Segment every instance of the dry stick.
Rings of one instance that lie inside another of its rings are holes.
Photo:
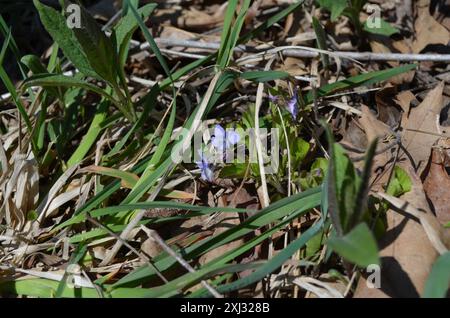
[[[168,283],[168,281],[156,267],[151,261],[149,257],[143,253],[141,253],[131,246],[128,242],[124,240],[118,235],[113,231],[106,226],[99,222],[95,219],[91,217],[89,213],[86,214],[86,219],[95,225],[105,230],[112,236],[119,241],[128,248],[136,255],[140,258],[144,259],[148,264],[157,274],[162,280],[164,283]]]
[[[262,207],[265,208],[270,205],[267,182],[265,174],[263,154],[262,144],[260,138],[261,134],[260,133],[259,114],[263,99],[264,87],[264,83],[259,83],[258,85],[255,106],[255,140],[259,165],[259,170],[260,172],[262,193],[263,198]],[[269,251],[268,255],[269,259],[272,258],[273,250],[273,242],[270,238]],[[275,59],[274,56],[266,65],[265,70],[269,70],[271,65]]]
[[[195,273],[195,269],[187,262],[180,256],[169,246],[165,242],[159,235],[156,231],[149,229],[143,225],[141,225],[141,229],[153,240],[159,244],[169,255],[176,259],[178,263],[191,273]],[[223,298],[223,296],[216,290],[206,281],[202,280],[201,283],[215,298]]]
[[[392,53],[353,52],[337,51],[324,51],[323,53],[332,55],[337,57],[354,59],[361,61],[398,61],[402,62],[421,61],[450,62],[450,54],[414,54]],[[261,50],[254,47],[241,45],[233,49],[237,52],[256,53],[254,52],[264,53],[269,52],[274,49],[279,50],[284,56],[304,58],[312,58],[319,57],[322,52],[316,49],[312,50],[307,50],[309,48],[297,46],[276,47],[266,50]],[[164,39],[159,38],[155,41],[162,46],[182,47],[189,48],[195,48],[211,50],[216,50],[220,48],[220,43],[214,42],[204,42],[189,40],[182,40],[171,38]],[[134,47],[138,46],[140,50],[145,50],[149,48],[148,42],[141,44],[137,41],[133,41]]]
[[[254,117],[255,123],[255,140],[256,146],[260,172],[263,195],[263,200],[262,205],[265,209],[270,203],[268,192],[267,182],[265,174],[263,153],[262,144],[260,139],[261,133],[260,135],[259,114],[262,103],[264,90],[264,83],[259,83],[258,85],[256,98],[255,109],[255,119]],[[266,65],[265,70],[269,70],[272,63],[275,59],[271,59]]]

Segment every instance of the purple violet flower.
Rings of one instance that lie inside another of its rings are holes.
[[[240,139],[240,135],[236,132],[234,130],[230,130],[226,131],[225,130],[222,126],[216,124],[214,132],[214,136],[211,138],[211,142],[214,147],[221,152],[230,148],[234,145],[238,143]]]
[[[278,101],[279,97],[280,96],[276,96],[272,95],[269,93],[268,97],[270,101],[274,103]]]
[[[213,170],[210,166],[210,164],[207,159],[205,155],[199,149],[199,152],[200,160],[195,162],[198,167],[201,171],[201,179],[205,180],[206,181],[212,182],[214,178],[214,175]]]
[[[294,119],[296,119],[298,114],[298,107],[297,102],[298,98],[297,93],[297,89],[296,91],[295,89],[294,94],[291,99],[288,100],[287,107],[293,118]]]

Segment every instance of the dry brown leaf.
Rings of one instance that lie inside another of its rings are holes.
[[[438,254],[429,240],[421,224],[415,219],[408,215],[403,215],[390,210],[387,213],[387,221],[388,225],[386,233],[379,243],[380,247],[380,254],[382,262],[381,271],[381,288],[377,289],[369,288],[364,277],[359,280],[355,294],[355,298],[413,297],[418,297],[423,294],[424,287],[432,266]],[[399,164],[408,174],[412,181],[412,190],[401,197],[412,205],[424,211],[429,211],[429,207],[427,201],[420,179],[416,174],[409,161],[404,161]]]
[[[202,265],[206,264],[211,261],[220,256],[231,250],[235,249],[239,247],[244,243],[244,239],[240,239],[221,246],[208,252],[200,257],[199,262]],[[218,223],[215,227],[213,236],[216,236],[226,231],[231,228],[236,226],[240,224],[240,219],[238,213],[221,213],[219,217]]]
[[[417,169],[419,176],[423,172],[430,156],[431,152],[431,148],[440,137],[435,134],[440,134],[439,121],[440,112],[443,107],[443,94],[444,84],[442,81],[437,87],[430,91],[420,105],[415,108],[411,109],[409,117],[404,114],[402,124],[404,131],[402,138],[402,142],[408,154],[412,158],[414,167]]]
[[[403,91],[398,94],[397,95],[394,101],[401,107],[404,113],[408,115],[410,110],[411,102],[416,99],[413,93],[409,91]]]
[[[182,16],[178,18],[178,25],[182,28],[197,30],[201,30],[210,29],[215,27],[219,25],[224,19],[224,15],[216,15],[212,16],[204,12],[191,7],[189,10],[183,10]]]
[[[392,102],[397,93],[397,88],[392,86],[388,86],[376,92],[375,97],[377,105],[378,115],[379,120],[386,124],[392,128],[397,127],[400,121],[401,117],[401,109]]]
[[[373,140],[377,137],[380,139],[392,134],[392,131],[389,126],[377,119],[376,117],[368,107],[363,104],[361,108],[362,112],[362,115],[359,122],[365,131],[367,139],[369,142]]]
[[[432,44],[440,44],[447,45],[450,40],[450,33],[445,27],[440,24],[430,15],[429,10],[429,0],[420,0],[417,5],[417,14],[418,16],[415,23],[416,38],[413,44],[413,53],[420,53],[427,45]]]
[[[443,149],[434,148],[432,152],[428,173],[424,181],[424,189],[434,208],[434,211],[439,221],[444,224],[450,222],[450,178],[445,168],[445,163],[447,155]]]
[[[248,191],[244,188],[240,188],[240,189],[228,198],[232,201],[228,203],[230,207],[246,208],[250,210],[256,210],[260,204],[254,202],[256,201],[254,196],[250,195]],[[220,213],[219,218],[214,227],[214,236],[216,236],[235,226],[240,224],[240,218],[238,213]],[[203,265],[225,253],[240,246],[244,243],[244,239],[240,239],[229,243],[219,247],[205,254],[200,258],[199,262]]]

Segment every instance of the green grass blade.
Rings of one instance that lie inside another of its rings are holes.
[[[363,86],[368,86],[380,82],[384,81],[390,78],[398,75],[412,70],[418,66],[415,63],[406,65],[390,69],[366,73],[352,77],[330,84],[328,84],[317,89],[317,97],[321,97],[326,96],[339,91],[356,87]],[[304,105],[311,104],[314,100],[314,96],[313,92],[309,92],[304,98]]]
[[[240,73],[240,77],[247,80],[257,82],[265,82],[272,81],[278,79],[283,79],[289,77],[289,73],[282,71],[248,71],[241,74]]]
[[[104,97],[112,102],[116,104],[116,106],[120,105],[112,96],[103,89],[95,85],[89,83],[83,80],[72,77],[56,74],[39,74],[41,75],[36,75],[29,78],[23,82],[22,86],[26,88],[37,86],[48,87],[79,87],[98,94]]]
[[[67,168],[70,168],[79,163],[83,160],[90,150],[95,143],[102,130],[102,124],[107,117],[107,110],[110,104],[109,101],[104,100],[99,104],[95,115],[86,134],[81,141],[79,145],[68,161],[67,164]]]
[[[225,59],[227,59],[227,55],[231,54],[228,49],[229,35],[231,31],[232,25],[232,21],[234,17],[237,5],[238,0],[230,0],[227,4],[227,9],[225,15],[223,27],[221,36],[220,47],[218,53],[218,63],[223,69],[222,62]]]

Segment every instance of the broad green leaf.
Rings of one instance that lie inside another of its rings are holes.
[[[235,163],[227,166],[223,168],[220,172],[220,176],[223,178],[243,178],[247,169],[247,164],[241,163]]]
[[[117,74],[117,56],[112,43],[111,39],[106,36],[96,21],[83,6],[79,6],[80,10],[80,28],[74,27],[72,31],[83,51],[90,65],[94,70],[102,79],[111,83],[115,83]],[[67,0],[63,0],[65,9],[66,8],[73,3]],[[67,10],[63,10],[68,14]],[[63,46],[57,41],[61,47]]]
[[[73,63],[78,70],[84,74],[99,79],[103,79],[96,72],[90,62],[81,45],[78,41],[73,31],[69,27],[68,29],[66,18],[56,10],[48,6],[44,5],[38,0],[32,0],[39,13],[41,21],[46,29],[61,49],[66,57]]]
[[[352,163],[346,154],[342,146],[334,142],[334,139],[328,127],[327,128],[327,133],[328,141],[330,144],[330,151],[331,159],[329,160],[328,177],[328,192],[330,203],[330,215],[333,222],[333,225],[337,232],[338,236],[341,236],[350,230],[349,225],[350,218],[353,213],[355,206],[356,194],[360,181],[358,176]]]
[[[399,33],[399,30],[394,27],[389,23],[382,19],[380,19],[380,22],[379,26],[371,26],[367,20],[364,24],[363,29],[367,32],[374,34],[383,35],[388,37],[394,34]]]
[[[7,281],[0,283],[0,290],[2,294],[25,295],[33,297],[48,298],[55,298],[59,284],[59,282],[51,280],[35,278],[23,279],[11,281]],[[64,288],[60,296],[66,298],[97,298],[98,294],[96,290],[92,288]]]
[[[67,164],[67,169],[81,162],[95,143],[99,135],[102,130],[102,124],[107,117],[107,111],[110,104],[108,100],[104,100],[98,105],[96,113],[89,127],[88,131],[81,141],[79,145],[68,161]]]
[[[370,144],[368,149],[366,155],[363,171],[361,177],[361,182],[358,182],[358,188],[356,194],[355,202],[353,211],[351,213],[350,218],[348,222],[348,229],[351,229],[362,220],[364,213],[366,212],[369,189],[370,176],[372,171],[373,161],[378,141],[378,138],[375,138]]]
[[[139,4],[139,0],[131,0],[127,1],[122,1],[122,16],[126,16],[128,14],[129,10],[129,6],[133,6],[134,8],[138,8]]]
[[[361,223],[343,237],[333,237],[328,240],[328,245],[343,258],[352,263],[361,267],[366,267],[372,264],[380,264],[377,244],[373,235],[368,226],[364,223]]]

